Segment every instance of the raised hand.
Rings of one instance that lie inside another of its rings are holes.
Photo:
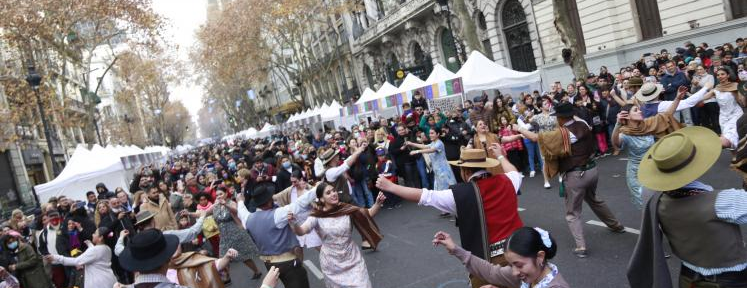
[[[386,197],[383,192],[379,192],[377,197],[376,199],[376,203],[381,204],[379,205],[383,204],[386,199]]]
[[[239,255],[238,251],[232,248],[229,248],[226,252],[225,256],[232,260],[235,259]]]
[[[434,236],[434,238],[432,241],[433,245],[436,246],[441,245],[445,247],[449,253],[452,253],[453,251],[456,247],[456,245],[451,237],[448,233],[442,231],[438,231]]]
[[[376,187],[381,190],[386,191],[391,191],[395,184],[390,181],[383,176],[379,176],[379,177],[376,181]]]
[[[277,285],[279,277],[279,268],[272,266],[268,271],[266,276],[265,277],[262,282],[262,286],[274,287]]]
[[[129,235],[129,230],[125,230],[127,229],[123,230],[122,230],[119,235],[120,238],[124,237],[128,235]]]
[[[287,215],[287,221],[290,223],[295,223],[296,221],[296,219],[293,213],[294,212],[289,211]]]
[[[707,83],[703,86],[709,89],[709,90],[713,88],[714,87],[714,83],[713,82],[709,82]]]
[[[504,152],[501,144],[497,143],[494,143],[490,145],[490,148],[493,152],[496,157],[503,156],[504,154]]]
[[[621,120],[627,120],[629,117],[629,112],[627,111],[622,111],[617,114],[617,122],[620,123],[621,123]]]

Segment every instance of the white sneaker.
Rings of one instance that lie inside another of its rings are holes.
[[[529,176],[531,178],[535,177],[535,171],[530,171]]]
[[[551,188],[551,186],[549,182],[545,182],[544,184],[544,188],[547,189]]]

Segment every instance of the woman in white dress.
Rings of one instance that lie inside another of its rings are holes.
[[[88,248],[84,253],[75,258],[58,255],[48,255],[44,256],[45,261],[54,264],[60,264],[66,266],[84,266],[84,287],[113,287],[117,280],[111,268],[111,258],[112,252],[105,242],[105,238],[113,237],[112,232],[106,227],[101,226],[97,229],[92,236],[92,241],[84,241]]]
[[[364,240],[368,241],[375,250],[382,236],[372,218],[380,209],[385,198],[381,192],[378,196],[376,202],[370,209],[363,208],[340,202],[337,193],[332,185],[322,182],[316,190],[318,206],[301,226],[297,225],[295,216],[291,213],[288,214],[288,221],[296,235],[304,235],[315,229],[321,238],[322,242],[319,258],[321,269],[325,277],[325,284],[327,288],[372,288],[365,262],[362,257],[360,248],[352,241],[352,229],[354,225]]]
[[[716,70],[716,77],[718,81],[718,85],[704,97],[704,100],[715,96],[717,102],[719,106],[719,123],[721,130],[721,140],[723,148],[735,149],[738,143],[739,138],[737,132],[737,120],[744,114],[743,109],[747,104],[747,100],[744,95],[738,94],[736,78],[729,70],[723,67]]]

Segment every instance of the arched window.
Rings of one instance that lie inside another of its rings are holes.
[[[459,64],[456,60],[457,55],[455,47],[455,42],[449,29],[445,28],[441,30],[440,34],[442,55],[443,56],[442,61],[446,66],[447,69],[455,73],[461,68]],[[453,61],[449,59],[454,58]]]
[[[525,13],[521,3],[517,0],[509,0],[504,5],[500,14],[502,23],[504,37],[509,53],[511,67],[515,70],[528,72],[536,70],[536,64],[528,26]]]

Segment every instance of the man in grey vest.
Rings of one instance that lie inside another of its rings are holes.
[[[722,151],[719,136],[706,127],[686,127],[661,138],[643,157],[639,167],[638,177],[641,184],[650,189],[661,192],[650,198],[643,216],[640,236],[628,268],[628,279],[631,287],[672,287],[671,279],[664,254],[662,242],[664,235],[670,244],[672,251],[682,262],[679,278],[679,287],[713,287],[730,288],[747,287],[747,252],[739,225],[747,224],[747,191],[740,189],[728,189],[716,192],[711,186],[697,181],[718,159]]]
[[[309,288],[309,283],[307,273],[302,263],[302,259],[298,258],[294,250],[300,246],[295,235],[288,224],[287,217],[289,212],[296,214],[307,208],[315,198],[315,193],[306,193],[288,205],[281,207],[274,206],[273,197],[275,190],[275,186],[269,185],[258,186],[252,193],[247,207],[244,203],[244,197],[241,193],[237,195],[238,207],[238,216],[244,226],[249,232],[259,250],[260,257],[268,270],[273,266],[279,269],[280,279],[286,288]]]
[[[361,153],[365,152],[368,144],[364,143],[359,147],[341,164],[339,164],[339,149],[329,149],[319,156],[325,168],[324,177],[324,181],[334,186],[336,191],[340,192],[339,198],[342,203],[353,203],[352,196],[352,188],[345,174],[356,162]]]

